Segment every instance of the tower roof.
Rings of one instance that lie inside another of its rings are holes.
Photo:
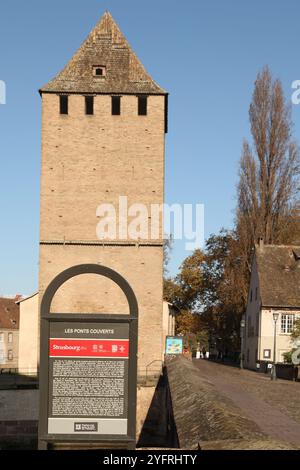
[[[158,86],[147,72],[133,51],[116,23],[109,12],[106,12],[63,70],[56,75],[48,84],[41,88],[40,92],[73,93],[125,93],[166,94],[165,90]],[[104,68],[103,75],[99,76],[95,75],[94,71],[96,66]]]

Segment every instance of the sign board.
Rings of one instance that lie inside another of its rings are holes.
[[[183,354],[183,338],[179,336],[175,337],[176,336],[167,336],[166,339],[166,355],[172,355]]]
[[[80,448],[89,447],[91,443],[130,449],[135,449],[136,440],[137,352],[138,326],[138,305],[134,292],[126,280],[114,270],[97,264],[84,264],[71,267],[57,275],[48,286],[42,298],[41,307],[40,385],[39,440],[39,449],[43,450],[56,448],[59,444]],[[118,285],[126,296],[129,308],[129,314],[83,313],[51,313],[51,303],[56,292],[63,284],[73,277],[88,273],[106,277]]]
[[[49,365],[48,434],[58,434],[127,435],[128,389],[129,328],[129,324],[113,323],[51,322],[50,327],[49,350]]]

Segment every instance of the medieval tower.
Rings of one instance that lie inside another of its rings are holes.
[[[130,207],[134,204],[144,204],[148,209],[151,220],[151,204],[164,204],[164,165],[165,135],[167,128],[167,93],[154,82],[136,56],[110,14],[106,12],[101,20],[62,71],[40,90],[42,101],[42,159],[41,182],[40,263],[39,290],[41,299],[50,282],[60,273],[70,267],[88,263],[106,266],[116,271],[126,279],[135,293],[139,308],[138,345],[138,376],[142,378],[148,365],[152,363],[159,368],[163,352],[162,321],[163,273],[163,235],[161,227],[155,239],[150,233],[148,238],[131,239],[126,231],[117,225],[117,230],[104,239],[98,238],[99,205],[108,204],[115,208],[117,220],[120,212],[120,197]],[[107,313],[128,314],[128,306],[122,291],[108,279],[86,274],[69,280],[56,294],[50,310],[55,313]],[[146,391],[138,393],[138,429],[146,415],[151,393]]]

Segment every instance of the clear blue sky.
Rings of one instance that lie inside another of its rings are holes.
[[[232,227],[238,164],[243,137],[249,137],[248,108],[256,74],[266,63],[282,81],[286,95],[290,97],[292,80],[300,79],[299,39],[300,19],[300,0],[252,0],[247,2],[238,0],[154,0],[150,1],[134,0],[53,0],[49,2],[37,0],[1,2],[0,19],[0,79],[7,83],[7,105],[0,105],[1,209],[0,253],[0,294],[31,293],[37,289],[38,264],[40,140],[40,97],[36,91],[64,66],[106,9],[110,10],[137,54],[155,80],[170,92],[170,121],[166,157],[166,202],[204,203],[206,212],[206,236],[224,227]],[[173,249],[170,270],[173,274],[186,254],[181,243],[177,243]],[[292,106],[296,137],[300,136],[300,106]]]

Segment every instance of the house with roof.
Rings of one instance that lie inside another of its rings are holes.
[[[1,297],[0,300],[0,372],[9,369],[18,369],[18,352],[19,330],[19,307],[16,303],[17,297]]]
[[[262,240],[255,247],[253,259],[245,321],[243,348],[244,362],[245,367],[255,369],[258,363],[265,362],[274,362],[274,338],[276,329],[276,339],[275,362],[284,362],[284,353],[290,351],[295,345],[291,338],[291,334],[295,320],[300,317],[300,246],[265,245]],[[277,319],[275,328],[274,314]]]

